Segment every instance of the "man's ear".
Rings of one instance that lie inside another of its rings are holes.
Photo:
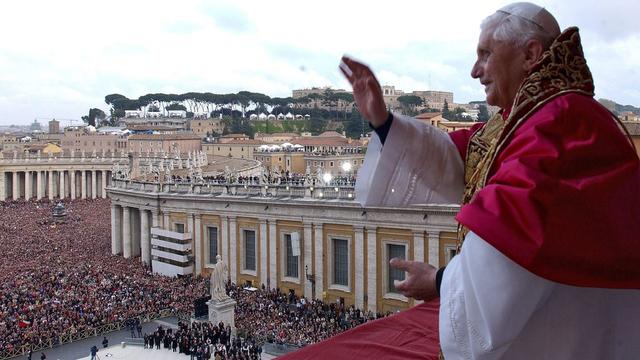
[[[543,45],[540,41],[535,39],[531,39],[525,44],[524,49],[525,58],[523,64],[523,69],[528,73],[538,61],[541,57],[544,51]]]

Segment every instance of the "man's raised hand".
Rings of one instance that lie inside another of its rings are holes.
[[[394,258],[390,260],[390,265],[395,268],[407,272],[405,280],[401,281],[395,280],[394,284],[397,290],[405,296],[414,298],[420,300],[428,301],[438,297],[436,286],[436,277],[437,269],[434,267],[424,262],[403,260],[398,258]]]
[[[376,128],[384,124],[388,116],[387,108],[385,103],[380,85],[375,76],[369,67],[344,55],[339,66],[342,72],[352,86],[354,99],[362,116],[369,121],[374,128]]]

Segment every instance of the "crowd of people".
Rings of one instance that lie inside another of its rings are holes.
[[[55,344],[64,336],[122,321],[130,330],[133,336],[140,336],[139,318],[166,309],[173,309],[184,314],[192,314],[194,300],[209,294],[207,278],[194,277],[172,278],[154,274],[137,259],[127,259],[111,255],[109,199],[70,201],[66,205],[68,215],[64,223],[56,223],[52,218],[53,202],[0,202],[0,253],[4,255],[0,267],[0,353],[26,345]],[[223,331],[218,325],[197,325],[187,329],[183,323],[180,330],[163,334],[161,342],[177,340],[176,346],[188,354],[199,352],[204,357],[207,351],[213,358],[218,352],[223,359],[249,359],[258,352],[258,344],[268,341],[302,346],[319,341],[382,315],[364,312],[340,303],[328,304],[317,300],[309,301],[294,294],[285,294],[276,289],[245,289],[230,283],[226,286],[228,294],[237,301],[236,312],[237,333],[247,341],[231,339],[228,328]],[[157,334],[148,334],[148,343],[156,343]],[[248,348],[253,349],[243,356],[243,349]],[[208,346],[221,344],[219,349]]]
[[[55,342],[62,336],[93,329],[107,324],[158,312],[164,309],[174,309],[181,312],[192,312],[194,300],[207,293],[206,279],[182,278],[171,278],[153,274],[137,259],[125,259],[121,256],[112,256],[110,252],[110,228],[109,199],[99,199],[88,201],[75,201],[66,203],[68,213],[66,223],[58,224],[52,221],[53,202],[0,202],[0,249],[3,259],[0,263],[0,353],[27,344],[37,344],[51,340]]]
[[[144,347],[148,349],[166,349],[187,355],[196,360],[210,359],[249,360],[260,359],[263,348],[250,337],[245,338],[233,337],[230,325],[222,323],[215,324],[208,322],[196,322],[192,323],[181,321],[178,325],[178,330],[160,328],[152,333],[144,335]]]
[[[284,343],[300,347],[326,339],[334,335],[369,321],[385,316],[390,314],[385,314],[361,311],[353,306],[345,306],[343,302],[328,303],[318,300],[308,300],[293,293],[282,293],[279,289],[251,288],[247,289],[230,283],[228,287],[229,295],[237,301],[235,316],[239,335],[247,334],[261,342]]]

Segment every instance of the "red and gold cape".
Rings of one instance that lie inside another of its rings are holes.
[[[537,275],[552,281],[570,285],[606,288],[640,288],[640,162],[633,146],[612,114],[593,99],[593,80],[584,58],[577,28],[569,28],[559,36],[521,85],[508,115],[501,113],[483,126],[450,135],[465,160],[465,177],[466,189],[461,209],[456,218],[459,222],[461,239],[470,229],[512,260]]]

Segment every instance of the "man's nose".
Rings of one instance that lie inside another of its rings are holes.
[[[481,74],[481,69],[482,69],[476,60],[471,70],[471,77],[475,79],[480,78]]]

